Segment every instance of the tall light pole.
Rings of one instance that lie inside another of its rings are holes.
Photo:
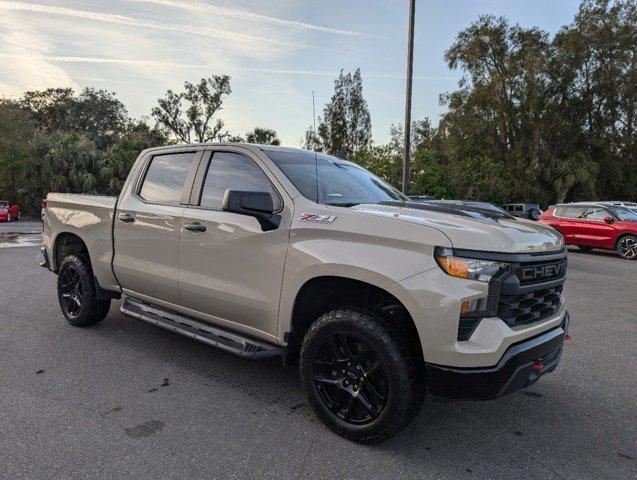
[[[415,7],[415,0],[410,0],[409,9],[408,45],[406,84],[405,118],[404,127],[404,139],[405,143],[404,147],[403,168],[403,179],[402,190],[404,194],[408,193],[410,166],[411,109],[413,69],[413,55],[414,33]]]

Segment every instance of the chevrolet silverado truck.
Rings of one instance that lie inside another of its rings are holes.
[[[140,153],[118,198],[50,192],[46,200],[41,264],[57,274],[57,294],[63,315],[73,326],[88,326],[106,318],[112,299],[121,299],[122,314],[173,331],[249,359],[281,356],[286,365],[298,363],[301,380],[313,410],[336,433],[359,442],[376,442],[398,433],[417,415],[425,395],[461,399],[492,399],[527,387],[559,364],[569,320],[562,294],[567,258],[562,236],[552,228],[489,209],[416,203],[360,166],[340,158],[299,149],[247,144],[197,144],[148,149]]]

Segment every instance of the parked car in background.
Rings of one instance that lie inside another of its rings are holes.
[[[637,259],[637,212],[625,206],[608,205],[601,203],[572,203],[551,206],[540,217],[539,222],[557,229],[564,237],[566,244],[575,245],[584,250],[590,250],[594,248],[609,250],[615,250],[623,258],[633,260]]]
[[[8,222],[16,220],[20,220],[20,205],[16,204],[12,204],[10,201],[0,200],[0,221],[4,221]]]
[[[409,199],[415,202],[422,202],[432,200],[436,200],[436,197],[427,195],[412,195],[414,196],[409,196]]]
[[[537,221],[542,213],[539,204],[531,203],[512,203],[508,204],[502,205],[502,208],[512,215],[517,216],[515,217],[525,218]]]
[[[637,212],[637,202],[614,201],[613,201],[602,201],[604,202],[599,202],[600,204],[610,206],[618,206],[625,207],[633,211]]]

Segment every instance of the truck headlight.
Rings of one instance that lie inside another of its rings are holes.
[[[487,260],[475,259],[453,256],[453,249],[437,247],[434,253],[437,262],[442,269],[448,274],[455,277],[469,279],[489,283],[493,276],[503,269],[507,267],[508,263]]]

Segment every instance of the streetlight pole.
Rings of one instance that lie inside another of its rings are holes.
[[[415,7],[415,0],[410,0],[409,9],[408,44],[407,66],[406,85],[405,119],[404,126],[404,139],[405,143],[404,147],[403,168],[403,179],[402,190],[404,194],[408,193],[410,166],[411,117],[412,79],[413,81],[413,55],[414,33]]]

